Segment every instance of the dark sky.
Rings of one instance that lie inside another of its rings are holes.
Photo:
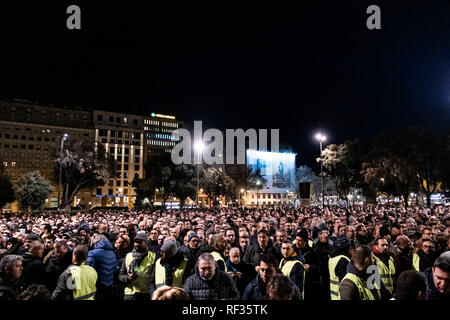
[[[350,137],[371,138],[383,130],[400,130],[410,125],[421,125],[438,129],[450,129],[450,2],[441,0],[425,1],[404,0],[388,1],[297,1],[293,4],[276,1],[161,1],[150,4],[139,1],[37,1],[2,0],[0,6],[1,61],[0,66],[0,97],[23,98],[45,104],[94,107],[124,112],[156,112],[172,114],[185,121],[203,120],[204,127],[224,128],[279,128],[282,142],[288,143],[298,155],[297,163],[313,165],[319,148],[313,137],[320,128],[329,136],[328,143],[341,143]],[[82,10],[82,31],[66,30],[66,9],[69,4],[79,4]],[[382,29],[373,31],[366,29],[366,7],[374,3],[381,7]]]

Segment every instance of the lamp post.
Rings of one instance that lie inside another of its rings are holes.
[[[199,141],[194,144],[194,149],[197,151],[198,157],[197,170],[197,178],[196,197],[196,203],[198,208],[198,204],[199,196],[198,198],[199,190],[199,177],[200,163],[200,159],[201,161],[200,155],[204,147],[204,145],[202,141]]]
[[[327,137],[321,133],[319,133],[314,137],[319,141],[320,145],[320,156],[321,174],[321,181],[322,199],[322,214],[323,216],[324,206],[324,190],[323,171],[323,166],[322,147],[322,142],[324,142],[325,141]]]
[[[259,205],[259,186],[261,183],[261,182],[259,179],[256,183],[257,187],[256,186],[257,194],[257,205]]]
[[[62,180],[62,165],[63,149],[64,141],[67,139],[68,135],[66,132],[62,137],[61,139],[60,158],[60,167],[59,174],[58,193],[58,210],[60,209],[61,201],[61,196],[60,196]]]
[[[240,200],[241,204],[242,205],[243,205],[242,196],[245,190],[242,188],[240,190],[240,198],[241,202]]]

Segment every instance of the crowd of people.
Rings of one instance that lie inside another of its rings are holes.
[[[429,209],[418,207],[368,206],[329,207],[323,209],[315,207],[293,208],[234,208],[132,211],[96,210],[71,214],[55,212],[0,214],[0,300],[169,300],[174,299],[197,300],[408,300],[422,299],[437,300],[450,299],[450,207],[439,206]]]

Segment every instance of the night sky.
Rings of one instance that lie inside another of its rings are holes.
[[[346,139],[356,137],[368,140],[384,130],[401,130],[411,125],[421,125],[437,129],[450,129],[450,1],[427,1],[299,1],[295,4],[281,4],[277,1],[161,1],[145,5],[143,1],[50,1],[2,1],[0,5],[0,97],[29,99],[44,104],[92,107],[120,112],[159,113],[173,114],[192,125],[194,120],[202,120],[205,128],[256,128],[280,128],[281,142],[289,144],[297,154],[297,164],[308,164],[317,169],[318,144],[314,139],[314,133],[321,129],[329,136],[328,143],[341,143]],[[82,31],[66,30],[66,9],[69,4],[79,4],[82,10]],[[381,7],[382,30],[366,29],[366,7],[374,3]]]

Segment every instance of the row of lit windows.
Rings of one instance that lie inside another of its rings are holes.
[[[108,142],[107,138],[102,138],[101,141],[103,143],[107,143],[115,144],[115,143],[128,145],[132,145],[139,146],[140,144],[140,142],[138,141],[131,141],[127,139],[125,140],[119,139],[118,138],[117,143],[115,139],[110,139],[109,142]]]
[[[136,132],[127,132],[111,130],[101,129],[99,131],[99,136],[107,136],[109,131],[111,139],[112,138],[122,138],[123,136],[126,138],[140,139],[140,133]]]
[[[175,146],[175,142],[165,141],[151,140],[147,140],[147,144],[149,145],[162,146]]]
[[[155,125],[159,125],[160,123],[160,122],[155,120],[151,120],[145,119],[144,122],[144,124]]]
[[[178,123],[168,122],[161,122],[162,126],[171,127],[178,128]]]
[[[128,124],[128,118],[126,117],[119,117],[109,116],[109,122],[111,123],[124,124]],[[99,114],[97,116],[97,121],[102,122],[103,122],[103,115]],[[133,119],[133,125],[138,127],[139,123],[138,119]]]
[[[284,194],[279,193],[269,194],[271,193],[265,194],[267,193],[261,193],[263,194],[258,194],[258,199],[268,199],[272,198],[275,199],[279,199],[284,198],[283,196]],[[255,195],[253,193],[252,198],[253,199],[255,199]]]
[[[153,138],[164,139],[171,140],[172,139],[172,135],[167,134],[153,133],[147,133],[146,136],[148,138]]]

